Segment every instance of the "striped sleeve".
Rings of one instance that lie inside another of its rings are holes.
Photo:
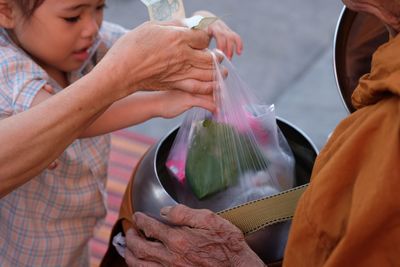
[[[34,98],[40,89],[46,84],[47,76],[45,72],[36,64],[32,60],[25,56],[10,52],[10,55],[4,56],[4,51],[3,51],[0,63],[1,72],[0,77],[0,118],[4,118],[24,111],[29,109]]]

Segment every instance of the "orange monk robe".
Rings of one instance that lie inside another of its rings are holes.
[[[380,47],[373,56],[370,73],[363,76],[352,96],[353,105],[358,110],[341,122],[318,157],[314,166],[310,185],[300,200],[292,225],[284,259],[284,266],[324,266],[328,267],[339,266],[400,266],[400,34]]]

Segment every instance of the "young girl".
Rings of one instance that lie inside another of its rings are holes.
[[[209,98],[173,90],[136,93],[114,103],[89,126],[80,139],[75,140],[60,156],[54,165],[7,195],[0,200],[0,261],[2,266],[88,266],[88,241],[92,236],[95,225],[105,217],[106,211],[105,199],[106,195],[105,189],[108,153],[109,149],[109,136],[103,134],[135,124],[156,116],[173,117],[193,106],[198,106],[212,110],[214,107]],[[122,27],[106,22],[102,23],[105,0],[0,0],[0,62],[2,69],[0,76],[0,120],[22,112],[58,93],[91,71],[117,39],[127,32]],[[217,43],[226,44],[218,47],[229,54],[234,46],[239,54],[241,50],[241,39],[220,20],[211,25],[208,31],[217,38]],[[163,89],[163,83],[159,87],[153,89]],[[112,80],[113,73],[109,73]]]

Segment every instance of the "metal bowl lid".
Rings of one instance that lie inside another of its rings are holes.
[[[336,83],[343,102],[348,112],[352,113],[355,111],[351,101],[351,96],[358,83],[359,78],[370,71],[372,55],[379,46],[388,41],[389,35],[384,24],[377,18],[369,14],[356,12],[344,7],[339,18],[336,28],[333,47],[333,60]]]

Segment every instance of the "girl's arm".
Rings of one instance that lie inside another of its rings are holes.
[[[108,133],[141,123],[152,118],[158,117],[169,118],[175,117],[194,106],[201,107],[214,112],[215,107],[211,96],[203,95],[194,95],[180,91],[156,91],[152,92],[137,92],[113,103],[105,112],[94,118],[93,123],[89,126],[78,137],[83,138],[96,136]],[[35,98],[32,104],[34,106],[50,98],[52,90],[48,87],[40,91]]]
[[[177,116],[194,106],[205,108],[213,112],[215,107],[211,96],[194,95],[180,91],[156,91],[154,92],[138,92],[114,103],[89,127],[82,133],[80,137],[91,137],[107,133],[141,123],[154,117],[172,118]]]

